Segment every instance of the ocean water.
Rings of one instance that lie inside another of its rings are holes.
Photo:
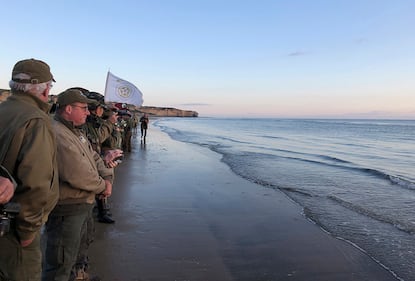
[[[361,120],[287,119],[232,119],[210,118],[162,118],[154,123],[174,139],[199,145],[206,147],[222,155],[222,160],[238,175],[260,185],[280,190],[304,208],[304,215],[335,236],[350,242],[360,248],[401,280],[415,280],[415,120]]]

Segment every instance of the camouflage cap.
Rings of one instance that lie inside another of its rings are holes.
[[[93,104],[90,104],[89,106],[91,110],[93,110],[100,106],[101,107],[105,109],[107,108],[107,105],[105,104],[105,100],[103,95],[99,93],[95,92],[87,92],[89,93],[85,93],[85,94],[88,98],[97,101]]]
[[[52,80],[52,81],[56,82],[53,77],[52,72],[51,74],[49,65],[42,61],[31,58],[31,59],[22,60],[16,63],[13,69],[12,74],[12,80],[19,83],[36,84],[47,82]]]
[[[89,99],[79,90],[73,89],[68,89],[58,95],[57,103],[61,106],[72,104],[77,102],[82,103],[94,103],[97,101]]]

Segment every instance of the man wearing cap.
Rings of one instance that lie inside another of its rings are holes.
[[[84,126],[87,136],[91,143],[94,149],[100,154],[102,154],[101,148],[101,144],[110,136],[114,129],[114,125],[117,121],[117,116],[113,115],[109,118],[103,121],[102,116],[106,107],[103,96],[98,93],[94,92],[89,92],[85,95],[90,99],[96,100],[94,101],[96,102],[88,104],[88,110],[90,111],[90,115],[87,117],[86,122]]]
[[[93,102],[76,89],[69,89],[58,95],[58,107],[54,119],[53,125],[56,135],[58,164],[60,169],[59,176],[59,189],[60,193],[58,203],[51,213],[46,224],[46,230],[47,236],[45,265],[43,275],[43,280],[65,281],[72,280],[76,277],[71,275],[71,271],[76,262],[81,238],[86,222],[92,211],[95,195],[110,196],[112,191],[113,168],[107,168],[100,155],[93,150],[87,138],[79,127],[84,124],[89,113],[87,104]],[[86,274],[82,280],[89,280]]]
[[[104,100],[104,96],[96,92],[87,92],[86,95],[91,99],[95,100],[95,103],[91,103],[87,106],[91,114],[87,118],[86,122],[83,127],[90,142],[95,151],[102,156],[104,156],[102,149],[102,143],[110,137],[115,128],[114,124],[117,122],[117,115],[115,114],[111,115],[107,120],[102,119],[102,116],[106,107]],[[106,223],[110,224],[116,222],[110,215],[109,209],[109,205],[107,202],[107,198],[100,196],[96,196],[96,201],[98,212],[98,221],[102,223]]]
[[[122,148],[122,134],[120,126],[120,123],[118,122],[118,110],[115,106],[111,108],[107,109],[104,113],[102,117],[105,120],[109,118],[114,117],[117,119],[117,121],[114,125],[114,129],[110,137],[105,140],[102,144],[102,150],[104,151],[118,149],[116,150],[121,150]]]
[[[56,142],[48,113],[49,107],[47,101],[54,79],[49,67],[45,62],[34,59],[26,59],[16,63],[12,71],[12,76],[9,84],[12,94],[7,100],[0,104],[0,164],[6,169],[17,182],[17,186],[11,202],[20,204],[20,212],[11,222],[10,231],[0,238],[0,280],[40,280],[41,274],[40,229],[47,219],[50,212],[56,204],[58,197],[58,175],[56,157]]]
[[[95,92],[91,92],[84,88],[78,87],[71,88],[72,89],[80,90],[86,97],[95,101],[92,103],[88,103],[88,111],[91,113],[87,116],[85,124],[82,127],[93,149],[104,159],[104,163],[109,167],[114,167],[118,164],[112,160],[116,157],[116,155],[112,156],[107,153],[105,158],[101,150],[101,143],[110,136],[114,126],[113,124],[117,121],[116,116],[104,122],[100,117],[103,113],[105,105],[104,98],[101,94]],[[93,241],[95,227],[94,226],[94,219],[91,213],[86,223],[85,230],[82,234],[79,253],[74,270],[77,275],[82,275],[85,270],[89,267],[89,263],[88,252],[89,246]],[[99,194],[95,197],[97,204],[99,222],[102,222],[102,218],[101,213],[108,212],[108,208],[104,208],[104,202],[107,202],[107,198]],[[109,223],[115,222],[110,217],[106,217],[110,220],[105,221]]]

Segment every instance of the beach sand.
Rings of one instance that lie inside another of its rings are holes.
[[[124,162],[117,168],[113,194],[110,200],[113,216],[116,221],[113,225],[96,223],[96,238],[90,250],[91,270],[106,281],[127,281],[131,280],[156,281],[217,281],[240,280],[254,281],[267,280],[328,281],[377,281],[396,280],[393,275],[360,250],[344,241],[334,238],[303,216],[301,207],[286,197],[281,191],[268,188],[249,182],[236,175],[220,160],[220,156],[205,148],[175,141],[155,127],[150,127],[146,145],[134,138],[132,152],[126,156]]]

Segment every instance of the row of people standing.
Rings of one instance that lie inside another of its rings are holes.
[[[110,108],[105,103],[104,98],[100,93],[89,91],[80,87],[72,87],[66,91],[79,91],[90,100],[87,105],[88,114],[85,122],[80,128],[85,134],[93,150],[102,157],[107,167],[115,168],[120,161],[116,158],[123,158],[123,152],[121,148],[131,152],[131,147],[127,150],[124,145],[125,141],[128,136],[127,132],[124,112],[118,117],[119,110],[115,107]],[[87,271],[89,264],[88,249],[93,240],[94,234],[94,219],[91,211],[85,219],[82,229],[80,239],[79,249],[75,265],[71,271],[71,279],[80,280],[91,280]],[[110,224],[115,222],[110,211],[108,201],[108,197],[101,194],[96,194],[95,198],[98,222]],[[57,100],[58,110],[60,105],[59,95]],[[94,280],[100,280],[95,277]]]
[[[121,149],[126,152],[131,152],[132,148],[132,137],[137,135],[136,131],[138,122],[142,122],[141,126],[143,129],[143,123],[145,120],[145,129],[147,132],[148,122],[148,115],[144,114],[139,121],[136,114],[133,114],[127,109],[125,104],[116,103],[115,105],[105,103],[104,96],[96,92],[89,91],[80,87],[75,87],[71,89],[78,89],[89,98],[95,100],[97,104],[89,104],[90,115],[87,119],[87,124],[91,123],[95,126],[100,127],[102,122],[106,120],[112,119],[114,114],[118,118],[114,121],[110,121],[115,125],[112,135],[109,139],[107,138],[108,134],[99,130],[95,133],[92,132],[95,130],[89,130],[89,132],[95,135],[90,140],[93,145],[97,144],[99,139],[105,139],[102,149],[104,152],[109,146],[113,148],[115,147]],[[51,96],[50,101],[51,105],[51,109],[50,113],[54,113],[57,105],[56,96]],[[98,133],[102,133],[98,139],[95,134]],[[87,132],[90,127],[88,125]]]
[[[5,185],[0,190],[10,190],[10,183],[16,188],[11,198],[9,192],[0,192],[2,197],[0,205],[9,201],[20,205],[20,211],[11,218],[10,229],[0,236],[0,280],[75,280],[91,280],[85,272],[88,246],[91,241],[88,226],[91,220],[94,203],[97,199],[106,199],[111,196],[114,177],[114,168],[119,164],[115,159],[123,154],[120,149],[108,149],[100,154],[89,139],[93,134],[88,132],[87,118],[91,118],[89,104],[99,107],[96,99],[90,99],[78,88],[71,88],[58,95],[56,112],[52,121],[48,114],[50,107],[48,103],[49,93],[55,80],[46,62],[34,59],[27,59],[16,63],[12,71],[12,77],[9,84],[12,94],[7,100],[0,105],[0,164],[9,174],[0,173],[0,184]],[[108,128],[98,127],[111,136],[115,130],[114,118],[111,114],[106,121],[100,119]],[[45,222],[46,245],[43,268],[40,243],[41,229]],[[84,276],[76,276],[80,271]]]

